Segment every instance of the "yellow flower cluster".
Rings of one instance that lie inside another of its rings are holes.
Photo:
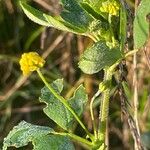
[[[119,12],[118,9],[119,11],[119,5],[116,1],[112,1],[111,2],[109,1],[105,1],[107,2],[103,2],[101,7],[100,8],[101,13],[102,12],[109,13],[111,15],[117,16]]]
[[[45,60],[41,57],[40,57],[38,53],[34,52],[30,52],[28,53],[24,53],[21,57],[20,61],[19,62],[22,72],[23,70],[23,75],[28,75],[30,72],[35,71],[40,68],[44,66],[45,62]]]

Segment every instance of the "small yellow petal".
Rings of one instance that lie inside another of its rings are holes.
[[[119,12],[119,4],[115,1],[110,1],[112,2],[108,1],[105,1],[107,2],[103,2],[101,8],[100,6],[100,11],[103,12],[108,13],[108,14],[117,16]]]
[[[20,61],[19,60],[20,67],[23,73],[23,75],[28,75],[30,72],[35,71],[40,68],[44,66],[45,62],[45,60],[41,57],[40,57],[38,53],[34,52],[28,52],[30,53],[26,53],[22,54]]]

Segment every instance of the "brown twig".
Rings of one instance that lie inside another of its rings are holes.
[[[27,80],[29,76],[23,76],[21,75],[16,82],[11,88],[12,89],[9,89],[5,95],[0,96],[0,101],[6,100],[16,92]]]
[[[59,15],[59,9],[60,11],[59,6],[59,5],[57,1],[57,0],[54,1],[54,2],[47,0],[32,0],[41,6],[46,10],[53,13],[53,14],[58,15]]]
[[[44,59],[48,57],[48,56],[57,46],[64,38],[66,34],[67,33],[62,33],[62,34],[58,36],[55,40],[47,49],[43,54],[42,56]]]
[[[53,6],[52,8],[49,4],[42,0],[32,0],[42,6],[43,8],[49,11],[53,12]]]
[[[31,107],[27,106],[29,107],[25,107],[12,109],[11,113],[27,113],[35,111],[38,111],[43,109],[43,106],[31,106],[33,107],[29,106]],[[0,115],[2,115],[6,114],[5,110],[1,111],[0,110]]]
[[[9,13],[12,14],[14,13],[14,8],[11,0],[6,0],[4,1]]]

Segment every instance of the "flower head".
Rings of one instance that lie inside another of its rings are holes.
[[[28,75],[30,72],[35,71],[40,68],[44,66],[45,62],[45,60],[41,57],[40,57],[38,53],[34,52],[28,52],[30,53],[26,53],[22,54],[21,58],[19,62],[22,72],[23,70],[23,75]]]
[[[119,12],[118,9],[119,11],[119,5],[116,1],[112,1],[111,2],[109,1],[105,1],[107,2],[103,2],[101,7],[100,8],[101,12],[103,12],[108,13],[108,14],[117,16]]]

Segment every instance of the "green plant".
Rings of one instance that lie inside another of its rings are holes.
[[[36,71],[46,86],[41,91],[40,102],[44,102],[47,105],[44,109],[44,113],[64,130],[64,132],[55,132],[52,128],[33,125],[23,121],[11,131],[5,139],[3,149],[6,150],[9,146],[21,147],[26,145],[30,142],[34,144],[34,149],[39,150],[45,148],[46,150],[51,149],[75,149],[70,139],[75,140],[85,145],[90,149],[97,149],[102,150],[108,147],[106,143],[105,143],[107,123],[109,110],[109,105],[110,93],[112,89],[112,76],[119,75],[119,71],[116,69],[126,57],[137,52],[144,44],[148,38],[149,26],[148,22],[142,19],[143,15],[145,18],[150,11],[148,6],[149,2],[148,0],[143,0],[137,11],[137,15],[134,21],[134,50],[126,52],[125,51],[127,20],[127,10],[124,1],[111,0],[113,1],[105,0],[99,0],[95,1],[89,0],[61,0],[63,10],[60,16],[55,17],[45,14],[22,1],[19,2],[25,14],[33,21],[41,25],[51,27],[57,28],[57,29],[77,34],[86,36],[92,39],[94,43],[91,47],[87,48],[82,55],[79,62],[79,67],[85,74],[94,74],[104,69],[104,80],[99,84],[99,88],[95,95],[92,99],[90,105],[90,111],[93,124],[93,133],[95,134],[90,133],[86,127],[80,119],[83,113],[86,104],[88,100],[84,87],[81,84],[75,91],[73,97],[67,100],[60,95],[63,89],[63,83],[62,79],[57,79],[49,85],[39,68],[43,66],[43,64],[39,66],[35,62],[32,64],[34,68],[27,70],[27,73],[31,71]],[[94,100],[102,93],[102,100],[100,100],[99,124],[97,126],[93,113],[93,106]],[[79,136],[72,133],[74,120],[78,122],[84,130],[86,134],[85,138]],[[133,136],[138,149],[144,149],[141,144],[137,127],[132,119],[131,120],[135,128],[133,132]],[[117,87],[120,91],[121,98],[123,103],[125,99],[124,94],[123,83],[120,78],[116,78],[118,84]],[[130,116],[125,107],[123,107],[125,114]],[[130,127],[132,131],[133,126]],[[118,70],[122,71],[121,68]]]

